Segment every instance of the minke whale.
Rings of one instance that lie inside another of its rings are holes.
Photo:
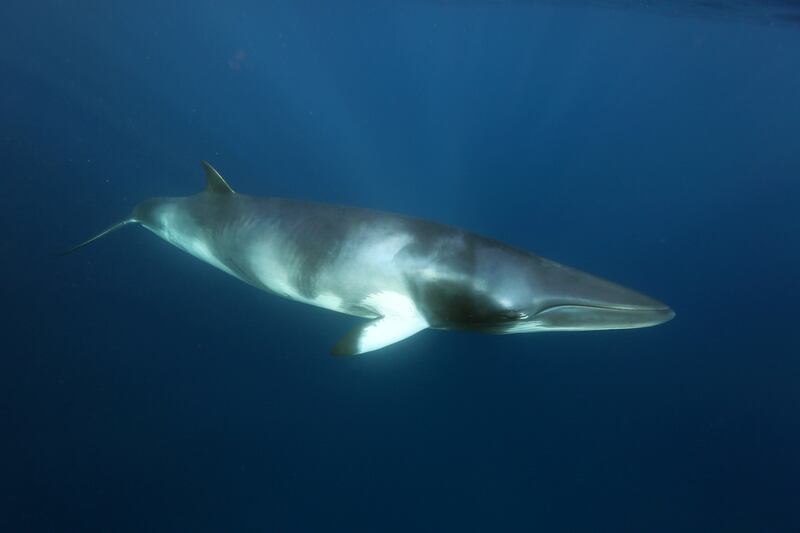
[[[500,334],[554,331],[582,331],[650,327],[670,320],[675,314],[667,305],[635,291],[509,245],[455,227],[381,211],[270,197],[257,197],[236,193],[210,164],[203,162],[207,185],[204,191],[188,197],[148,199],[137,205],[130,216],[67,251],[72,252],[124,226],[137,223],[191,255],[255,287],[286,298],[365,319],[333,346],[333,355],[361,354],[388,346],[426,329],[463,330]]]

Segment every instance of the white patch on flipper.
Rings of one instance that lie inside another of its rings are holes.
[[[362,303],[363,306],[373,310],[382,317],[364,327],[358,341],[358,353],[373,351],[406,338],[426,328],[428,324],[417,308],[412,299],[405,295],[395,292],[383,291],[369,295]]]
[[[362,306],[374,311],[381,316],[402,316],[406,317],[419,316],[420,314],[413,300],[406,295],[392,291],[382,291],[370,294],[361,301]]]

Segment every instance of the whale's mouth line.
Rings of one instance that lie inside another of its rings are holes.
[[[618,305],[610,305],[582,304],[577,303],[575,304],[562,304],[550,306],[540,310],[533,316],[537,316],[547,312],[562,309],[611,311],[652,313],[653,312],[672,312],[671,308],[665,305],[657,306]]]

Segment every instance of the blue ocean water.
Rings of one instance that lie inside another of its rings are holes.
[[[6,185],[0,203],[4,232],[2,350],[0,369],[0,531],[309,531],[701,531],[800,532],[800,342],[797,335],[800,259],[800,28],[797,2],[493,2],[489,1],[331,2],[17,2],[0,6],[0,156]],[[352,358],[331,358],[327,351],[357,320],[266,295],[174,249],[142,229],[124,229],[67,258],[53,255],[127,215],[136,203],[151,196],[190,195],[203,187],[200,159],[208,159],[238,191],[376,208],[459,225],[641,290],[672,305],[678,316],[668,324],[643,330],[503,336],[428,331],[381,351]]]

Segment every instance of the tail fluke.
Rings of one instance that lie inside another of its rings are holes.
[[[67,255],[87,245],[124,226],[137,221],[133,218],[129,218],[121,221],[113,225],[87,240],[76,245],[64,251],[59,253],[59,255]]]

